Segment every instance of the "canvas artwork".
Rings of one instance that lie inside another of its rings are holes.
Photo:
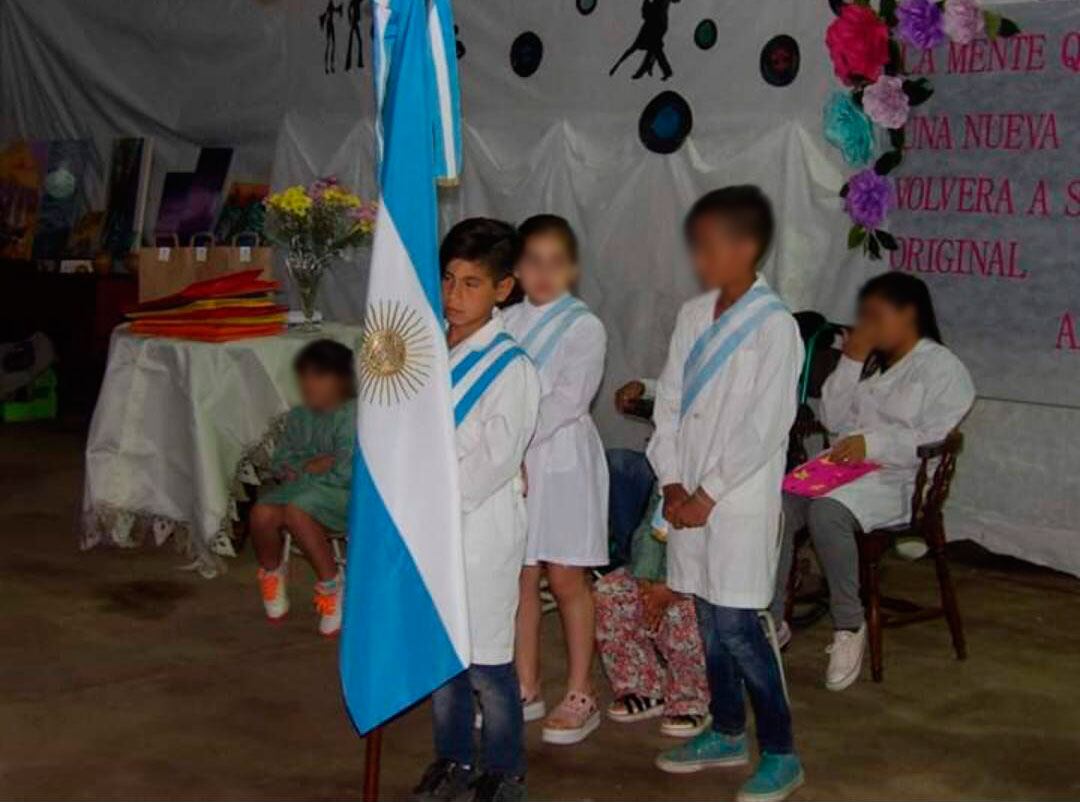
[[[143,230],[152,156],[152,140],[140,137],[128,137],[114,140],[108,186],[108,201],[101,242],[103,250],[115,256],[122,256],[139,245]]]
[[[34,239],[37,229],[42,187],[48,156],[47,143],[35,142],[15,142],[0,151],[0,258],[15,259],[28,259],[32,256]]]
[[[58,140],[47,143],[48,159],[44,178],[37,230],[32,251],[33,258],[42,259],[57,259],[67,255],[67,247],[71,232],[80,214],[87,208],[86,187],[86,176],[94,155],[93,144],[90,140]]]

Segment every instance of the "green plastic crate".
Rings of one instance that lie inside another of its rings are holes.
[[[57,392],[57,378],[54,370],[50,368],[39,376],[24,389],[18,392],[15,399],[0,404],[0,417],[5,422],[23,422],[56,418],[58,405]]]

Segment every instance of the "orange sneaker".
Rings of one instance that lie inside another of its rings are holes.
[[[343,593],[344,579],[343,573],[339,571],[336,578],[328,582],[317,582],[315,586],[314,605],[320,617],[318,630],[321,635],[330,637],[336,635],[341,628],[342,612],[341,606]]]
[[[267,618],[272,621],[278,621],[286,615],[289,609],[289,603],[286,586],[287,582],[287,564],[284,560],[277,569],[267,571],[260,567],[257,573],[257,578],[260,592]]]

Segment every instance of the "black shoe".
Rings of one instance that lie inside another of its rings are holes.
[[[452,802],[467,793],[475,777],[473,769],[440,757],[427,768],[418,784],[414,789],[410,798],[415,802]]]
[[[527,796],[524,778],[517,778],[495,773],[484,773],[475,781],[472,802],[526,802]]]

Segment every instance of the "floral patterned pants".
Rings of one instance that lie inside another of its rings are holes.
[[[709,698],[703,651],[692,598],[683,598],[669,606],[656,630],[650,632],[645,623],[645,613],[637,582],[626,569],[619,569],[601,578],[595,585],[596,638],[603,665],[616,697],[633,694],[665,700],[664,715],[702,715],[708,712]]]

